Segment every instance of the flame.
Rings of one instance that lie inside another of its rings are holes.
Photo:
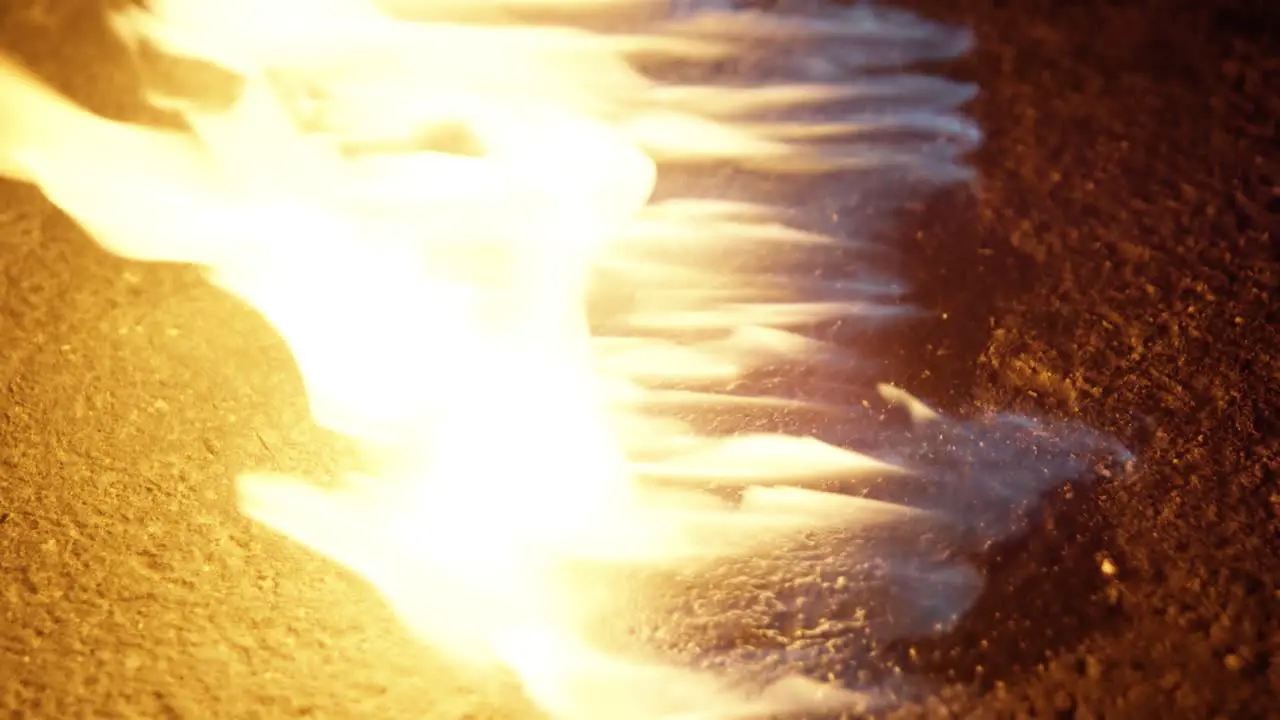
[[[811,437],[759,432],[715,435],[688,415],[746,406],[821,405],[722,392],[764,368],[815,358],[833,349],[801,331],[822,321],[894,312],[893,287],[797,281],[768,273],[769,263],[799,248],[838,248],[838,237],[792,224],[785,209],[760,201],[656,197],[660,168],[723,165],[778,175],[905,170],[939,184],[968,177],[959,158],[981,140],[975,128],[952,111],[972,94],[967,86],[928,76],[873,71],[963,53],[967,36],[907,15],[863,6],[816,19],[714,10],[672,16],[666,3],[640,0],[408,0],[380,5],[368,0],[159,0],[112,16],[120,35],[138,48],[201,61],[235,73],[240,91],[226,107],[157,91],[151,101],[182,116],[184,130],[165,130],[99,118],[59,95],[12,60],[0,61],[0,98],[8,109],[0,121],[0,173],[36,184],[111,252],[139,260],[198,264],[213,283],[249,303],[281,334],[294,354],[316,423],[357,440],[377,461],[377,470],[325,489],[304,479],[248,474],[239,479],[244,512],[369,579],[417,637],[462,661],[511,669],[544,712],[562,718],[736,717],[857,705],[860,693],[791,676],[753,689],[732,673],[714,674],[613,651],[593,635],[594,620],[627,599],[603,586],[593,568],[692,568],[775,545],[814,528],[888,522],[916,510],[803,487],[823,480],[898,472],[894,466]],[[774,59],[777,81],[746,86],[690,72],[747,56],[754,45],[824,43],[824,54]],[[607,330],[594,327],[589,305],[602,276],[641,290]],[[702,491],[717,484],[748,488],[737,501]],[[662,67],[692,80],[657,80]],[[903,132],[942,142],[899,142]]]

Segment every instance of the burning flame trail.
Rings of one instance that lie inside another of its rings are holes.
[[[869,4],[808,14],[742,12],[646,0],[157,0],[113,15],[116,29],[140,51],[197,60],[235,74],[239,95],[226,106],[155,90],[150,100],[186,120],[182,131],[110,121],[78,107],[11,60],[0,59],[0,174],[37,185],[109,251],[134,260],[197,263],[213,283],[248,302],[281,334],[294,354],[317,424],[360,441],[379,469],[325,490],[302,479],[249,475],[239,478],[244,512],[366,577],[420,639],[464,662],[508,668],[547,715],[570,719],[729,718],[865,706],[872,695],[789,671],[765,673],[740,653],[678,662],[652,648],[620,649],[602,636],[599,624],[634,600],[602,579],[643,572],[714,572],[736,558],[769,555],[815,530],[852,536],[917,520],[972,528],[980,519],[973,506],[1009,508],[1063,473],[1056,470],[1008,488],[992,478],[977,501],[958,505],[945,492],[906,504],[823,490],[832,482],[923,474],[905,450],[886,463],[811,434],[711,430],[719,419],[762,413],[809,413],[847,423],[847,411],[802,398],[733,391],[768,369],[847,357],[808,328],[899,313],[894,284],[785,271],[789,258],[837,257],[857,247],[745,189],[734,198],[725,190],[750,174],[797,177],[838,174],[893,200],[896,187],[948,184],[969,178],[961,158],[981,141],[978,129],[956,111],[974,92],[964,84],[901,70],[917,62],[951,59],[968,49],[967,33]],[[961,611],[981,583],[964,567],[885,558],[889,574],[919,584],[915,600],[939,606],[915,631],[939,626]],[[883,394],[953,445],[968,433],[893,388]],[[695,176],[711,171],[712,197],[660,197],[667,171]],[[600,310],[601,285],[626,297]],[[1032,425],[1000,425],[1026,436]]]

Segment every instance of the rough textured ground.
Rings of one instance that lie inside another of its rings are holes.
[[[1276,154],[1280,96],[1280,11],[1271,2],[933,1],[916,3],[931,14],[968,23],[980,34],[979,50],[956,71],[983,83],[975,109],[989,132],[978,197],[948,197],[925,206],[905,238],[920,302],[947,315],[896,337],[890,375],[949,407],[1009,407],[1077,416],[1116,433],[1142,455],[1141,471],[1126,482],[1055,500],[1030,534],[992,553],[990,590],[954,634],[901,650],[908,670],[936,676],[945,689],[902,717],[1280,717],[1280,378],[1280,282],[1280,159]],[[314,469],[340,461],[341,448],[308,428],[300,390],[285,350],[258,319],[181,269],[130,265],[105,255],[31,189],[0,184],[0,710],[12,717],[511,717],[520,704],[457,679],[408,641],[366,586],[238,516],[229,480],[245,467]],[[83,2],[31,1],[0,6],[1,40],[92,107],[115,115],[136,111],[125,64]]]

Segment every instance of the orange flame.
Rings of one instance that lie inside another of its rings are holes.
[[[244,512],[366,577],[421,639],[464,660],[509,667],[546,712],[564,718],[732,717],[857,704],[856,692],[793,677],[750,692],[727,678],[609,652],[592,635],[593,618],[624,601],[581,565],[680,567],[752,551],[809,528],[900,517],[907,508],[776,484],[894,471],[892,466],[812,438],[760,433],[715,438],[652,407],[760,402],[668,387],[673,383],[730,384],[778,360],[801,361],[825,349],[795,327],[876,309],[862,297],[804,298],[779,282],[698,257],[724,247],[785,248],[839,244],[827,235],[789,226],[785,212],[764,204],[695,200],[652,201],[659,166],[722,163],[771,172],[806,173],[910,167],[941,183],[967,176],[957,159],[980,140],[974,128],[951,112],[971,91],[937,77],[848,74],[878,64],[866,40],[881,40],[892,64],[952,56],[965,49],[957,34],[904,15],[859,9],[820,20],[712,12],[670,19],[665,3],[616,0],[402,1],[389,10],[366,0],[166,0],[116,14],[115,25],[128,41],[230,69],[244,82],[236,102],[218,110],[166,95],[152,99],[184,116],[189,130],[177,132],[108,121],[71,104],[9,60],[0,65],[0,98],[12,109],[0,123],[0,172],[34,183],[112,252],[138,260],[198,263],[214,283],[250,303],[281,333],[296,358],[316,423],[359,440],[381,463],[377,476],[350,476],[339,490],[323,490],[299,478],[240,477]],[[694,66],[745,56],[754,42],[835,41],[833,54],[794,62],[785,81],[755,86],[659,82],[639,70],[646,62]],[[656,285],[626,313],[627,333],[593,336],[586,307],[593,276],[604,268],[632,282]],[[775,119],[779,113],[886,98],[897,105],[888,115],[801,121]],[[724,501],[691,488],[707,482],[750,486],[740,503]],[[915,132],[951,141],[926,145],[869,140],[884,132]],[[530,20],[575,15],[593,26]],[[678,247],[679,263],[653,249]]]

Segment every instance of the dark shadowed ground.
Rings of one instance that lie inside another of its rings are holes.
[[[989,590],[953,634],[899,649],[905,670],[933,675],[945,688],[926,704],[902,709],[901,717],[1280,718],[1280,353],[1275,328],[1280,325],[1280,3],[1258,2],[921,0],[925,13],[974,26],[980,46],[955,72],[981,82],[983,93],[973,108],[988,131],[977,198],[953,194],[918,209],[904,227],[905,268],[923,305],[946,316],[897,334],[886,374],[949,409],[1010,408],[1077,417],[1115,433],[1142,456],[1139,471],[1125,482],[1054,497],[1029,534],[992,551]],[[248,467],[314,472],[342,460],[342,449],[310,428],[296,375],[284,347],[257,317],[180,268],[133,265],[108,256],[29,188],[0,183],[0,710],[9,717],[264,717],[459,718],[516,716],[519,703],[465,684],[411,642],[365,585],[238,515],[230,479]],[[128,64],[84,1],[11,0],[0,6],[0,42],[101,113],[137,116]]]

